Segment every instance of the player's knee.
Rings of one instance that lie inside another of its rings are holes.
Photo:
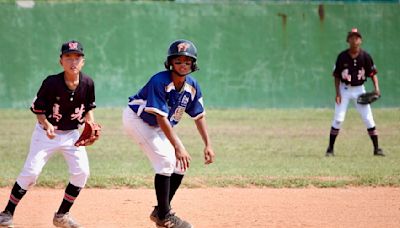
[[[332,128],[333,127],[337,129],[340,129],[342,124],[344,120],[339,119],[335,119],[332,124]]]
[[[369,129],[375,127],[375,123],[372,119],[372,121],[368,119],[364,119],[364,122],[367,129]]]
[[[37,175],[33,175],[25,176],[19,175],[16,181],[21,188],[27,190],[31,187],[35,185],[38,177]]]
[[[368,129],[374,127],[375,127],[375,123],[372,117],[372,115],[365,115],[367,116],[362,116],[362,119],[364,123],[367,128]]]
[[[82,172],[75,174],[71,174],[70,177],[70,183],[78,187],[84,188],[83,187],[85,186],[88,179],[90,175],[90,174],[89,170],[83,170]]]
[[[181,169],[175,168],[174,173],[181,175],[185,175],[186,171],[185,171]]]
[[[172,173],[168,173],[161,171],[160,172],[156,172],[156,174],[169,177],[173,174]]]
[[[156,173],[161,175],[170,176],[174,171],[174,169],[176,161],[175,159],[170,159],[166,157],[162,159],[156,164],[154,164],[154,169]]]

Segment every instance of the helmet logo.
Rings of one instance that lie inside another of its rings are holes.
[[[187,50],[191,45],[188,43],[181,43],[177,45],[178,48],[178,52],[183,52],[187,51]]]

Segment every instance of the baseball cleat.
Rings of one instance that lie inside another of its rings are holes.
[[[4,211],[0,213],[0,227],[5,227],[10,228],[14,227],[13,222],[13,218],[12,214],[8,211]]]
[[[158,213],[158,206],[154,206],[154,209],[150,215],[150,217],[149,215],[151,221],[155,222],[157,221]]]
[[[374,149],[374,156],[385,156],[385,154],[384,154],[382,149],[380,148],[376,148],[378,149]]]
[[[328,147],[326,151],[325,157],[326,156],[327,157],[334,156],[334,152],[333,148]]]
[[[150,218],[155,224],[157,228],[194,228],[191,224],[175,215],[175,213],[173,213],[169,212],[166,216],[166,218],[162,220],[158,218],[157,211],[157,207],[155,207],[155,208],[150,216]]]
[[[152,212],[149,217],[150,217],[150,220],[154,222],[158,221],[157,220],[158,214],[158,206],[154,206],[154,208]],[[170,213],[173,214],[175,213],[171,210],[173,209],[170,209]]]
[[[53,224],[57,227],[68,228],[84,228],[75,221],[74,220],[68,212],[64,214],[59,214],[55,213],[53,220]]]

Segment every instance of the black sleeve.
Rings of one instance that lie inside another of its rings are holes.
[[[341,63],[342,59],[341,58],[341,54],[339,54],[336,61],[335,66],[334,64],[333,76],[337,78],[341,78],[341,72],[344,70],[341,67]]]
[[[367,77],[371,77],[377,74],[377,70],[373,61],[372,57],[367,53],[365,53],[365,74]]]
[[[45,114],[48,109],[48,104],[50,104],[49,97],[50,92],[51,94],[51,87],[48,79],[45,79],[42,83],[42,84],[35,98],[34,99],[32,104],[30,108],[31,111],[36,114]]]
[[[86,99],[87,105],[86,103],[87,111],[93,110],[92,109],[96,108],[95,97],[95,89],[94,82],[93,80],[89,80],[88,86],[87,97],[87,101]]]

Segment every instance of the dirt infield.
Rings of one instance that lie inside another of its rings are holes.
[[[191,222],[197,228],[260,227],[377,227],[400,227],[400,188],[333,188],[327,189],[311,188],[301,189],[237,188],[202,188],[198,189],[180,189],[173,203],[173,207],[177,214]],[[70,213],[86,228],[106,228],[119,227],[140,228],[155,227],[148,218],[155,201],[154,191],[149,189],[83,189]],[[20,228],[45,228],[52,227],[52,215],[59,205],[63,194],[63,189],[50,189],[34,187],[29,191],[17,208],[14,219],[15,227]],[[0,205],[2,210],[10,194],[10,188],[0,188]]]

